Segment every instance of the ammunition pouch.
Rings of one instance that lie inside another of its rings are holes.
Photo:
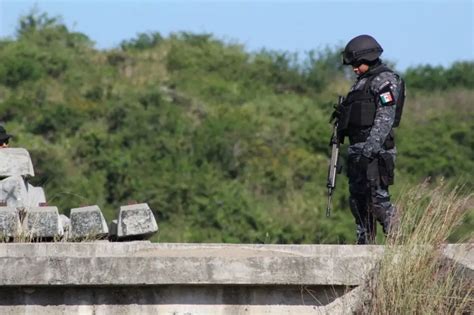
[[[394,183],[394,172],[395,166],[394,159],[392,155],[388,153],[381,153],[378,159],[379,173],[381,184],[385,186],[393,185]]]

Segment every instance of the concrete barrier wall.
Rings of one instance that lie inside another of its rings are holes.
[[[126,242],[120,243],[95,242],[91,243],[0,243],[0,314],[224,314],[348,314],[360,296],[360,285],[383,253],[382,246],[323,245],[260,245],[234,244],[156,244],[148,242]],[[474,251],[466,246],[447,246],[446,255],[472,269]]]

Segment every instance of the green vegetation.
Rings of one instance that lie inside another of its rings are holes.
[[[161,231],[155,241],[305,243],[352,243],[354,239],[354,223],[347,204],[347,184],[344,176],[339,176],[332,218],[325,218],[328,144],[331,129],[327,119],[339,94],[345,94],[351,83],[341,66],[338,50],[332,49],[309,53],[303,60],[291,53],[268,51],[247,53],[241,45],[225,43],[208,34],[175,33],[166,38],[157,33],[140,34],[134,39],[124,41],[117,50],[97,51],[86,35],[69,31],[59,19],[33,13],[21,19],[16,38],[0,40],[0,119],[15,136],[13,145],[27,148],[32,156],[37,175],[33,184],[44,186],[50,204],[56,205],[67,214],[72,207],[98,203],[108,220],[114,218],[119,205],[132,201],[147,202],[155,212]],[[456,63],[449,69],[422,66],[407,70],[408,98],[401,127],[397,130],[399,157],[393,195],[399,196],[400,189],[431,177],[464,182],[468,190],[474,188],[474,160],[473,61]],[[458,237],[474,229],[474,217],[470,215]]]

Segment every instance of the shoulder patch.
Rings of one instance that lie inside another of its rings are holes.
[[[390,85],[386,85],[383,89],[380,90],[379,95],[379,99],[382,106],[387,106],[394,105],[395,103],[395,99],[391,90]]]

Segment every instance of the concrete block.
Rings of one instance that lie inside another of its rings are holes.
[[[13,175],[0,180],[0,200],[6,202],[7,206],[12,207],[20,208],[27,207],[38,207],[42,203],[46,202],[44,191],[41,187],[35,187],[28,183],[26,179],[22,176],[18,175]]]
[[[19,214],[16,208],[12,207],[5,207],[1,206],[0,209],[0,238],[3,239],[15,237],[21,233],[21,224]]]
[[[26,149],[22,148],[3,148],[0,152],[0,177],[19,176],[29,176],[34,177],[34,172],[32,162],[29,153]]]
[[[23,231],[30,237],[35,238],[46,239],[50,239],[63,236],[64,232],[61,220],[60,220],[58,211],[57,207],[51,206],[46,206],[44,207],[32,207],[27,210],[25,217],[23,221]]]
[[[117,237],[119,240],[130,239],[147,239],[159,230],[152,211],[146,203],[123,206],[121,205],[117,225]]]
[[[70,215],[71,229],[70,238],[75,239],[100,239],[106,237],[108,233],[108,227],[104,217],[100,209],[97,205],[71,209]]]
[[[28,183],[27,185],[27,189],[28,195],[26,206],[32,207],[36,207],[43,203],[46,203],[46,197],[44,191],[42,187],[36,187]]]
[[[21,208],[27,206],[28,193],[27,188],[27,183],[25,179],[20,175],[16,175],[3,178],[0,182],[0,200],[4,201],[8,207]]]

